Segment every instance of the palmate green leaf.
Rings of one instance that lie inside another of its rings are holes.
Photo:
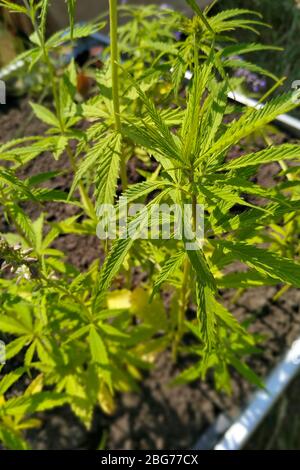
[[[40,252],[43,239],[43,231],[45,218],[44,213],[41,213],[37,219],[33,222],[32,221],[32,225],[35,237],[35,243],[34,247],[38,254]]]
[[[194,70],[192,87],[188,97],[188,101],[182,124],[181,132],[182,148],[182,152],[185,161],[191,161],[194,156],[194,152],[198,142],[198,138],[200,122],[201,106],[201,100],[208,83],[209,78],[212,70],[213,64],[212,56],[210,55],[206,62],[200,66],[196,66]]]
[[[32,243],[30,244],[35,244],[35,236],[32,228],[32,224],[30,219],[21,207],[15,203],[7,201],[5,205],[5,209],[9,216],[12,220],[22,231],[26,239]]]
[[[125,333],[119,329],[107,323],[100,323],[99,325],[99,329],[104,332],[104,334],[108,336],[110,338],[116,341],[123,341],[121,340],[126,339],[130,338],[129,334]]]
[[[159,56],[161,57],[165,54],[170,54],[174,55],[177,54],[177,47],[171,43],[159,41],[155,41],[147,39],[143,39],[141,43],[141,48],[150,49],[148,50],[155,51],[163,53]]]
[[[224,67],[226,68],[227,67],[233,69],[244,69],[270,78],[275,81],[278,81],[278,77],[266,69],[255,64],[251,62],[240,59],[227,59],[222,62]]]
[[[4,147],[3,154],[0,153],[1,158],[8,159],[13,159],[15,163],[15,168],[18,168],[23,165],[29,162],[38,156],[45,151],[54,152],[56,156],[60,154],[64,149],[68,140],[66,136],[56,135],[58,136],[36,137],[29,137],[23,141],[30,143],[30,145],[24,146],[19,139],[13,142],[17,146],[12,148],[10,144],[7,148],[6,144]],[[31,144],[29,141],[33,141]]]
[[[236,204],[249,207],[256,208],[264,213],[267,210],[263,207],[257,206],[248,202],[238,195],[237,187],[224,184],[219,186],[216,185],[215,187],[203,186],[201,188],[201,192],[209,203],[214,205],[218,207],[221,201],[229,204],[228,209]],[[218,212],[218,208],[215,210]],[[247,193],[246,189],[244,192]]]
[[[235,355],[229,353],[228,358],[229,360],[231,365],[249,382],[253,384],[259,388],[263,388],[265,387],[263,382],[262,381],[248,365],[238,359]]]
[[[70,26],[70,31],[71,39],[73,40],[74,27],[75,21],[75,14],[76,4],[77,0],[66,0],[68,9]]]
[[[83,23],[74,25],[72,33],[70,28],[63,30],[57,32],[48,39],[46,43],[46,48],[51,49],[56,48],[70,41],[90,36],[90,35],[94,34],[100,30],[105,26],[106,22],[99,22],[95,22]]]
[[[120,269],[126,256],[133,244],[135,239],[139,237],[148,226],[149,222],[149,212],[152,205],[157,204],[171,191],[171,187],[164,190],[157,196],[142,210],[138,213],[128,225],[128,234],[127,238],[121,238],[116,240],[101,270],[96,289],[94,301],[94,310],[96,310],[101,302],[103,296],[109,287],[113,279]]]
[[[119,271],[127,254],[132,246],[134,240],[128,237],[127,239],[118,239],[113,245],[109,255],[108,255],[100,273],[99,281],[98,282],[96,295],[94,301],[94,309],[97,310],[99,302],[101,302],[106,291],[109,287],[113,279]]]
[[[77,330],[73,333],[68,335],[68,336],[67,340],[65,344],[67,344],[75,340],[80,338],[90,332],[90,327],[89,325],[85,325]]]
[[[7,10],[11,12],[18,13],[27,14],[27,10],[24,6],[20,5],[8,0],[1,0],[0,3],[0,7],[6,8]]]
[[[90,327],[89,338],[88,338],[92,359],[92,361],[98,364],[103,366],[107,366],[109,363],[108,353],[104,342],[94,326],[93,325]]]
[[[229,90],[229,87],[227,81],[220,83],[212,84],[210,92],[202,107],[201,120],[201,128],[199,133],[197,149],[201,149],[202,153],[209,149],[212,144],[216,139],[217,133],[222,123],[228,101],[227,95]]]
[[[100,156],[96,170],[96,186],[95,190],[96,200],[96,207],[98,207],[102,204],[113,204],[114,201],[119,173],[120,164],[122,148],[122,137],[120,133],[112,133],[106,143],[106,146],[102,147],[102,154]]]
[[[40,21],[40,30],[43,37],[44,39],[46,29],[47,13],[48,15],[49,0],[44,0],[41,2]]]
[[[31,333],[30,329],[24,324],[19,320],[15,319],[15,318],[4,315],[1,315],[0,320],[0,330],[3,332],[15,335],[27,335]]]
[[[10,189],[18,192],[25,196],[26,196],[27,199],[35,201],[36,199],[31,190],[20,179],[15,176],[14,172],[8,169],[0,169],[0,180],[1,182],[6,184]]]
[[[52,138],[52,148],[50,149],[49,150],[53,152],[53,156],[55,160],[58,160],[59,158],[65,150],[67,146],[69,140],[67,136],[62,135],[58,135],[53,137]]]
[[[63,191],[59,190],[49,189],[43,188],[39,188],[32,191],[37,201],[42,202],[50,201],[64,202],[69,204],[76,205],[80,206],[80,204],[73,201],[69,201],[68,198],[68,194]]]
[[[161,135],[157,133],[153,127],[149,125],[145,126],[139,126],[133,123],[128,124],[122,124],[122,132],[126,138],[129,138],[133,142],[149,151],[153,155],[161,162],[161,158],[166,158],[166,155],[169,155],[169,158],[176,161],[177,159],[177,153],[174,154],[173,151],[169,149]]]
[[[175,160],[180,161],[181,159],[180,152],[178,147],[178,143],[175,137],[171,132],[168,126],[160,113],[157,109],[153,101],[143,92],[141,88],[137,82],[133,80],[131,76],[127,74],[128,78],[132,85],[136,90],[138,95],[142,102],[148,114],[148,118],[151,119],[151,125],[148,125],[144,120],[143,122],[145,130],[153,140],[155,142],[158,149],[164,149],[165,153],[171,158]],[[135,125],[136,131],[140,129]]]
[[[300,210],[300,201],[289,201],[289,205],[272,203],[265,206],[265,214],[264,214],[256,208],[234,216],[231,214],[220,214],[217,221],[213,221],[211,217],[210,220],[213,224],[214,233],[219,234],[234,230],[243,230],[255,227],[258,228],[263,227],[269,223],[280,220],[285,214]]]
[[[219,52],[221,58],[230,57],[240,55],[242,55],[246,53],[256,52],[268,50],[273,50],[280,51],[283,49],[282,48],[275,46],[267,45],[256,43],[238,43],[240,44],[236,44],[225,47]]]
[[[179,51],[173,63],[172,72],[172,83],[174,87],[174,92],[175,96],[179,96],[178,95],[180,88],[182,82],[187,68],[187,66],[182,56]]]
[[[49,171],[47,172],[39,173],[34,175],[27,178],[25,182],[29,186],[36,186],[49,181],[52,179],[57,177],[63,174],[63,172],[61,171]]]
[[[232,146],[238,143],[242,139],[246,137],[258,129],[274,120],[279,115],[290,111],[296,107],[296,105],[293,100],[293,93],[288,93],[277,97],[268,102],[265,106],[258,109],[253,109],[246,111],[242,117],[235,122],[231,123],[223,135],[213,144],[211,148],[197,158],[196,164],[200,164],[204,160],[209,162],[212,167],[216,164],[218,155],[228,150]]]
[[[194,365],[189,367],[186,369],[172,380],[171,384],[174,385],[184,385],[188,383],[192,382],[198,379],[201,377],[202,369],[202,364],[198,362],[198,363]]]
[[[244,338],[248,343],[253,344],[254,342],[251,337],[239,323],[233,315],[221,304],[217,301],[215,292],[212,291],[207,285],[203,285],[198,278],[196,287],[197,309],[197,313],[200,326],[200,336],[204,343],[204,353],[209,355],[205,358],[208,360],[210,354],[220,346],[217,328],[224,327],[228,334],[230,333],[238,334],[240,338]]]
[[[98,159],[100,159],[102,155],[104,150],[108,145],[109,139],[110,141],[111,136],[107,135],[109,136],[104,136],[98,141],[87,151],[85,156],[83,160],[81,161],[77,171],[73,180],[72,186],[70,190],[69,196],[71,197],[79,183],[92,168],[95,168]]]
[[[257,247],[235,242],[235,243],[223,240],[214,240],[212,243],[222,247],[238,260],[246,264],[251,268],[253,268],[264,275],[270,276],[272,278],[285,283],[296,287],[300,287],[300,265],[287,258],[284,258],[275,253]]]
[[[268,23],[261,21],[249,19],[236,19],[238,20],[233,20],[226,22],[226,26],[225,30],[231,30],[232,28],[237,29],[239,28],[251,31],[259,35],[260,33],[259,29],[256,27],[259,26],[266,27],[271,28],[271,27]]]
[[[145,181],[136,184],[130,187],[124,192],[123,192],[118,204],[118,209],[121,210],[125,204],[129,204],[145,196],[150,194],[150,193],[168,186],[173,187],[172,183],[167,180],[162,180],[158,181]]]
[[[259,35],[259,31],[252,25],[259,26],[270,26],[265,23],[249,18],[241,18],[245,15],[249,15],[261,17],[260,13],[256,12],[252,10],[240,9],[229,9],[221,12],[209,18],[209,22],[215,33],[219,33],[223,35],[227,31],[233,31],[237,29],[244,29],[249,30]]]
[[[31,102],[30,105],[36,117],[48,125],[59,129],[60,125],[58,120],[56,116],[48,109],[44,106],[39,104],[36,104]]]
[[[9,343],[6,347],[6,359],[8,360],[12,358],[18,354],[27,344],[28,342],[28,338],[23,336],[22,336],[10,342]]]
[[[214,34],[214,32],[208,20],[205,15],[200,8],[197,3],[196,0],[186,0],[186,2],[201,19],[203,22],[205,26],[210,32]]]
[[[205,349],[208,353],[212,350],[216,339],[216,329],[217,319],[215,309],[215,301],[216,285],[215,280],[207,262],[204,253],[199,250],[191,250],[186,252],[189,258],[196,275],[196,289],[197,309],[197,313],[201,334],[204,341]]]
[[[29,444],[22,438],[21,433],[17,431],[5,425],[6,426],[4,426],[0,424],[0,442],[2,442],[3,443],[5,448],[9,450],[13,450],[17,451],[22,450],[29,450],[30,448]]]
[[[215,234],[223,233],[225,230],[225,232],[229,229],[223,228],[223,223],[225,224],[226,222],[229,218],[229,213],[230,209],[235,205],[232,201],[225,201],[224,199],[219,202],[217,206],[212,208],[211,212],[207,221],[207,224],[209,221],[209,225],[213,230]]]
[[[227,176],[226,181],[223,177],[222,179],[215,178],[215,186],[212,187],[208,186],[202,186],[201,189],[202,193],[206,196],[208,200],[212,200],[217,197],[224,201],[233,202],[232,206],[228,206],[228,210],[235,204],[243,205],[254,208],[263,212],[268,212],[269,210],[267,206],[260,206],[249,203],[243,199],[244,195],[250,194],[253,195],[276,202],[278,202],[290,208],[290,200],[284,197],[278,190],[278,188],[266,188],[252,182],[243,178]],[[221,212],[219,205],[215,210],[215,211],[219,213]]]
[[[77,90],[77,72],[75,62],[73,58],[70,62],[59,82],[59,96],[61,116],[63,118],[65,127],[69,128],[76,124],[80,118],[77,107],[75,101]]]
[[[70,405],[72,410],[85,426],[88,429],[90,429],[93,416],[93,410],[96,401],[94,395],[99,391],[99,378],[97,374],[93,374],[93,380],[89,371],[96,368],[96,364],[93,363],[89,365],[86,375],[73,374],[69,376],[66,382],[66,391],[70,397]]]
[[[214,379],[218,390],[222,390],[231,393],[230,378],[228,367],[233,359],[232,365],[242,369],[242,375],[247,374],[248,380],[257,385],[262,386],[261,382],[258,376],[245,364],[241,362],[240,357],[259,352],[259,350],[255,347],[256,341],[237,321],[229,311],[212,296],[210,308],[211,316],[211,320],[217,323],[217,330],[216,334],[212,339],[212,346],[209,351],[207,347],[197,349],[197,355],[201,355],[201,360],[180,374],[172,383],[177,384],[182,384],[196,380],[200,377],[204,379],[209,369],[214,368]],[[203,342],[203,332],[199,331],[195,324],[189,322],[187,326],[197,339]]]
[[[269,277],[259,272],[253,270],[249,270],[246,272],[238,272],[227,274],[222,277],[217,279],[217,285],[219,289],[227,289],[231,288],[240,289],[240,288],[245,289],[253,287],[263,286],[270,285],[274,285],[278,284],[278,280]]]
[[[43,411],[64,405],[68,401],[68,397],[66,395],[53,392],[42,392],[27,396],[23,396],[12,398],[10,399],[1,406],[0,407],[0,415],[15,416],[25,416],[25,415]]]
[[[220,12],[215,15],[210,19],[213,24],[220,26],[225,21],[232,18],[245,15],[253,15],[259,17],[263,16],[260,13],[253,10],[245,9],[236,8],[232,9],[227,9]]]
[[[285,199],[276,189],[263,187],[250,181],[246,179],[237,177],[238,176],[230,177],[229,174],[227,179],[222,178],[218,179],[216,176],[215,181],[215,190],[217,187],[220,191],[224,188],[227,189],[236,190],[241,193],[255,195],[270,199],[276,199],[280,200],[284,205]],[[289,205],[289,199],[286,203]]]
[[[237,320],[229,310],[219,302],[215,299],[215,307],[214,307],[217,318],[218,323],[221,324],[231,331],[231,332],[238,333],[243,336],[248,337],[246,338],[252,342],[250,339],[251,337]]]
[[[278,198],[282,197],[284,199],[275,189],[263,188],[263,187],[248,180],[249,179],[240,178],[236,176],[231,177],[229,174],[227,179],[224,179],[221,174],[220,177],[212,175],[207,179],[215,184],[205,186],[204,193],[206,188],[214,194],[222,199],[227,200],[227,194],[231,192],[235,194],[239,193],[246,194],[252,194],[266,198],[270,198],[278,196]],[[221,195],[224,190],[224,196]],[[228,199],[230,202],[230,197]]]
[[[32,142],[43,139],[39,136],[31,136],[29,137],[24,137],[16,139],[12,139],[5,143],[0,145],[0,151],[1,159],[4,158],[5,158],[5,152],[13,147],[26,143],[31,142]]]
[[[173,127],[178,126],[181,124],[183,117],[184,112],[185,111],[180,108],[166,108],[168,109],[156,110],[160,113],[161,118],[168,127]],[[151,123],[151,120],[148,115],[144,115],[146,116],[143,116],[143,122],[146,123]],[[137,123],[141,123],[139,119],[137,119]]]
[[[204,343],[204,347],[206,351],[211,352],[215,344],[216,338],[216,332],[217,320],[215,308],[215,294],[208,285],[207,285],[197,276],[196,290],[197,308],[197,315],[200,327],[201,335],[203,339]]]
[[[254,166],[282,160],[300,160],[300,146],[297,144],[283,144],[279,146],[269,147],[261,151],[242,156],[238,158],[234,159],[227,163],[222,168],[218,168],[217,171],[224,170],[224,169],[229,170],[241,168],[249,166]]]
[[[192,266],[200,283],[209,287],[211,291],[216,291],[216,283],[207,261],[204,254],[202,250],[187,250],[187,254],[190,260]]]
[[[3,377],[0,382],[0,396],[5,394],[10,387],[21,378],[24,373],[25,373],[26,369],[22,367],[19,368],[14,370],[15,371],[10,372]]]
[[[154,282],[152,295],[151,296],[151,300],[153,297],[158,291],[161,285],[173,276],[173,275],[180,267],[183,263],[186,256],[186,253],[183,251],[179,251],[174,255],[169,258],[164,264],[159,274],[156,278]]]
[[[174,171],[170,172],[173,167],[180,168],[184,166],[182,159],[178,160],[178,156],[177,149],[174,154],[174,149],[170,149],[161,135],[158,134],[153,127],[148,125],[147,127],[138,126],[134,124],[126,125],[123,124],[122,129],[124,136],[147,150],[152,155],[156,158],[156,159],[169,174],[174,181],[176,180],[175,173]]]
[[[143,92],[147,92],[155,87],[160,79],[161,73],[161,71],[153,68],[154,69],[146,70],[146,72],[139,79],[139,86]],[[126,92],[123,96],[127,98],[134,101],[135,100],[139,97],[138,93],[135,87],[131,86]],[[109,97],[112,98],[111,93],[111,89],[107,89],[109,90]],[[149,48],[149,46],[146,40],[146,44]],[[167,47],[166,43],[163,47]]]

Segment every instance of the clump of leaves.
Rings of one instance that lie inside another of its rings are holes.
[[[231,147],[264,128],[279,115],[290,111],[296,106],[291,93],[268,100],[264,107],[240,110],[232,121],[233,106],[228,102],[228,94],[237,83],[229,77],[226,69],[241,64],[234,55],[264,49],[262,45],[228,45],[232,31],[239,27],[255,28],[261,24],[250,11],[230,10],[212,17],[208,8],[203,13],[194,1],[187,1],[194,11],[192,20],[172,11],[123,7],[121,11],[133,16],[133,20],[122,28],[118,42],[116,1],[110,1],[111,51],[102,69],[95,72],[97,94],[85,102],[79,101],[76,87],[77,67],[73,60],[59,75],[53,64],[53,53],[66,41],[88,35],[99,28],[99,23],[76,26],[73,21],[75,2],[68,2],[71,19],[69,31],[45,38],[45,25],[48,1],[36,2],[32,0],[18,7],[31,18],[35,31],[32,41],[33,48],[21,56],[35,63],[43,62],[52,90],[53,104],[32,103],[33,112],[47,127],[45,134],[37,137],[23,137],[0,146],[0,203],[11,230],[1,235],[0,258],[13,272],[0,278],[1,300],[0,330],[6,343],[6,365],[2,365],[3,378],[0,383],[0,437],[7,448],[27,448],[21,432],[38,424],[31,414],[67,403],[86,426],[90,428],[95,405],[107,413],[114,413],[116,393],[138,389],[142,372],[155,365],[155,359],[161,351],[172,350],[174,360],[179,360],[182,352],[190,356],[192,365],[174,380],[179,383],[205,378],[208,370],[212,369],[217,388],[229,391],[231,367],[260,387],[261,381],[247,364],[246,358],[257,351],[257,341],[222,303],[221,291],[225,288],[245,288],[262,285],[300,286],[300,268],[297,251],[283,250],[287,242],[292,246],[290,235],[278,246],[272,233],[289,229],[291,220],[297,218],[300,205],[298,196],[290,198],[287,189],[297,190],[297,173],[283,161],[300,160],[298,144],[273,145],[270,141],[263,150],[231,160],[227,158]],[[136,236],[125,238],[120,233],[114,242],[98,243],[107,254],[104,264],[95,259],[83,273],[65,261],[65,253],[55,248],[55,242],[62,234],[95,235],[98,223],[97,212],[102,204],[113,203],[117,212],[123,210],[124,196],[129,203],[146,202],[144,208],[128,219],[128,231]],[[149,229],[149,212],[158,203],[192,207],[190,224],[196,229],[195,209],[198,203],[205,207],[205,229],[202,240],[193,239],[195,249],[188,249],[187,239],[177,240],[173,229],[168,240],[138,238],[139,234]],[[18,170],[49,150],[56,160],[67,153],[73,181],[69,193],[50,188],[55,171],[20,179]],[[286,175],[293,174],[293,184],[281,184],[270,189],[253,182],[252,177],[263,164],[280,160]],[[47,201],[74,206],[77,211],[73,217],[48,223],[45,214]],[[141,181],[135,184],[128,181],[127,162],[137,157],[147,164],[155,162],[156,171],[140,171]],[[141,285],[132,290],[132,273],[134,266],[146,270],[148,276]],[[167,310],[159,293],[166,285],[173,287],[173,300]],[[26,211],[28,201],[42,210],[36,220],[31,220]],[[243,272],[227,273],[236,260],[245,265]],[[11,399],[10,388],[19,381],[20,396]],[[248,202],[247,195],[264,197],[261,205]],[[185,315],[192,300],[198,306],[193,315]],[[30,275],[19,276],[18,268],[26,266]],[[184,34],[178,42],[173,33],[181,27]],[[12,3],[1,0],[0,5],[13,9]],[[21,366],[11,371],[11,358]],[[255,71],[258,67],[246,61],[245,66]],[[184,341],[187,333],[193,337],[191,344]],[[187,70],[192,76],[188,83],[184,79]],[[82,129],[77,125],[83,120],[89,124]],[[26,389],[24,377],[32,383]],[[18,275],[18,285],[10,278]],[[237,205],[243,209],[234,214]],[[123,284],[119,289],[116,278]]]

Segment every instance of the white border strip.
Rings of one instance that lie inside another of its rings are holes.
[[[290,349],[282,360],[274,369],[266,381],[265,390],[256,392],[250,403],[233,424],[227,431],[219,442],[214,448],[214,450],[239,450],[243,447],[271,409],[277,400],[300,370],[300,338],[295,341]]]

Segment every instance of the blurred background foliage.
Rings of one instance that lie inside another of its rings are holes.
[[[286,77],[286,88],[290,88],[293,81],[300,80],[300,0],[220,0],[217,4],[218,9],[237,8],[248,8],[258,11],[262,14],[264,21],[271,26],[268,28],[264,28],[261,32],[261,38],[260,42],[275,45],[283,48],[283,52],[277,52],[273,53],[261,51],[254,57],[256,63],[268,69],[277,75]],[[253,33],[244,31],[240,37],[241,41],[249,40],[255,40]]]
[[[258,11],[263,15],[264,20],[271,27],[262,29],[260,42],[266,43],[282,47],[284,51],[272,54],[267,51],[260,51],[255,58],[256,62],[279,76],[287,76],[286,88],[290,88],[292,82],[300,78],[300,49],[299,45],[300,29],[300,0],[218,0],[214,7],[214,11],[230,8],[246,8]],[[17,15],[4,16],[0,10],[0,67],[8,63],[22,48],[22,39],[24,40],[30,31],[30,27],[24,18]],[[91,19],[100,14],[105,12],[108,4],[107,0],[86,0],[77,2],[77,21],[83,21]],[[68,21],[67,9],[64,0],[52,0],[48,24],[49,32],[65,27]],[[176,9],[187,9],[185,0],[170,0],[166,3],[159,0],[151,0],[151,3],[170,6]],[[243,30],[240,34],[240,41],[256,41],[255,34]],[[132,0],[128,1],[120,0],[120,3],[150,4],[145,0]],[[209,0],[198,0],[198,4],[203,7],[212,2]]]

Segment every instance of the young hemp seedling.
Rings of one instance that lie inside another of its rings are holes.
[[[75,0],[69,0],[70,27],[47,38],[45,30],[49,1],[24,0],[21,5],[5,0],[0,0],[0,5],[29,17],[35,30],[30,39],[32,47],[19,57],[30,67],[41,67],[48,77],[45,87],[53,102],[32,103],[32,111],[47,129],[43,135],[19,138],[0,144],[0,204],[4,214],[0,245],[1,270],[0,283],[0,333],[5,345],[6,363],[0,365],[0,439],[5,448],[28,449],[24,431],[39,425],[35,413],[67,404],[86,427],[91,428],[95,406],[109,414],[115,413],[117,393],[139,391],[138,383],[164,350],[170,351],[180,367],[182,352],[191,364],[176,378],[177,384],[205,378],[208,369],[213,372],[216,388],[230,391],[231,367],[253,383],[263,385],[247,364],[247,356],[257,352],[256,340],[222,303],[223,289],[280,284],[282,288],[300,285],[300,269],[289,217],[300,210],[297,171],[283,170],[293,175],[291,199],[284,183],[267,189],[254,182],[252,177],[265,163],[300,160],[298,144],[268,145],[262,150],[231,159],[227,157],[232,147],[296,106],[290,93],[271,99],[262,108],[236,110],[226,97],[238,81],[229,77],[230,69],[242,66],[259,73],[269,74],[238,55],[267,48],[259,44],[231,44],[235,29],[254,29],[262,24],[247,10],[228,10],[213,16],[209,7],[202,12],[194,0],[187,1],[194,11],[194,17],[154,7],[121,7],[121,14],[132,15],[132,21],[117,30],[117,0],[109,1],[111,44],[102,68],[94,72],[96,93],[89,100],[78,102],[76,94],[76,65],[74,61],[59,68],[55,60],[65,42],[70,43],[99,30],[105,23],[74,24]],[[128,204],[127,235],[117,231],[115,240],[100,241],[95,237],[100,209],[105,205],[112,207],[117,217]],[[168,214],[154,211],[160,205],[180,208],[182,226],[187,222],[193,235],[179,239],[171,215],[170,234],[163,239]],[[56,158],[55,171],[26,175],[28,164],[46,157],[46,151]],[[64,242],[69,235],[82,242],[87,252],[77,254],[88,260],[84,266],[70,260],[70,252]],[[197,212],[199,206],[204,209],[204,232],[199,240]],[[172,300],[165,306],[160,294],[167,284],[172,286]],[[157,230],[153,238],[141,236],[151,230],[149,214],[154,212]],[[56,188],[57,176],[64,177],[67,172],[65,192]],[[287,234],[279,248],[273,233],[282,230]],[[249,201],[248,195],[264,197],[261,205]],[[97,254],[91,259],[87,256],[90,239]],[[54,204],[55,217],[47,218],[48,203]],[[131,212],[134,203],[145,203],[136,213]],[[236,260],[243,264],[243,272],[235,271]],[[186,221],[183,216],[187,204],[191,208]],[[136,271],[143,272],[142,281],[137,282]],[[11,388],[17,385],[19,396],[12,395]],[[188,70],[191,80],[187,83],[184,78]],[[108,247],[110,253],[100,261]]]

